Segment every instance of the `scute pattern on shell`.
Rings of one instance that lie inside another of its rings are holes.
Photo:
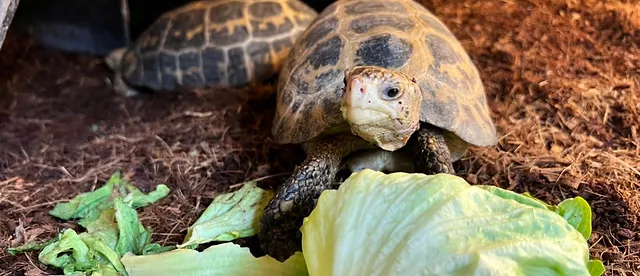
[[[282,67],[278,83],[278,101],[272,132],[278,143],[301,143],[314,138],[331,128],[344,124],[340,109],[344,69],[356,65],[376,65],[407,73],[416,79],[423,91],[423,100],[421,112],[421,120],[454,133],[468,143],[482,146],[494,144],[497,140],[497,134],[490,117],[484,89],[478,72],[472,61],[457,39],[441,21],[420,4],[411,0],[340,0],[326,8],[302,35],[292,50],[290,57]]]
[[[127,82],[134,85],[148,87],[155,90],[171,90],[177,87],[240,87],[252,83],[263,81],[275,75],[280,69],[299,35],[310,25],[317,16],[317,12],[298,0],[219,0],[192,2],[162,15],[145,31],[125,53],[120,68]]]

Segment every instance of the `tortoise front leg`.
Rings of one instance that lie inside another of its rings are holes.
[[[135,97],[141,94],[140,93],[140,92],[126,84],[121,73],[118,71],[116,71],[113,81],[113,88],[117,95],[119,95],[123,97]]]
[[[450,152],[442,132],[439,128],[428,124],[422,124],[412,138],[411,144],[413,153],[413,158],[415,165],[416,172],[427,174],[434,174],[443,173],[454,174],[455,172],[453,166]]]
[[[299,230],[305,217],[309,215],[315,206],[318,198],[323,191],[329,188],[340,167],[343,158],[350,153],[371,146],[368,142],[352,135],[344,135],[327,138],[308,144],[308,153],[306,159],[294,171],[284,184],[279,187],[275,196],[265,208],[264,214],[261,220],[261,228],[258,235],[261,247],[263,252],[280,261],[284,261],[297,251],[301,251],[300,234]]]

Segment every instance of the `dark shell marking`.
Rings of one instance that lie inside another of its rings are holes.
[[[159,18],[157,22],[149,27],[146,31],[148,35],[142,37],[139,41],[139,46],[140,51],[149,52],[155,51],[159,50],[162,46],[163,42],[163,38],[167,32],[171,25],[169,18]]]
[[[311,66],[315,70],[321,67],[327,66],[331,66],[336,65],[340,59],[340,55],[343,46],[343,42],[341,38],[337,36],[335,36],[327,40],[318,44],[310,55],[308,59]]]
[[[230,2],[224,3],[210,8],[209,17],[209,22],[214,23],[220,23],[224,24],[225,22],[237,19],[240,19],[244,17],[244,10],[245,4],[241,2]]]
[[[158,58],[159,60],[159,64],[160,68],[175,68],[178,63],[178,57],[174,55],[170,55],[165,53],[160,53]],[[159,89],[163,87],[174,87],[177,82],[175,70],[167,72],[168,71],[162,71],[160,76],[161,80],[161,87],[154,89]]]
[[[179,67],[182,74],[181,82],[186,86],[190,86],[195,87],[200,86],[204,84],[204,77],[201,72],[202,65],[200,53],[194,52],[186,52],[180,54],[178,61],[179,61]]]
[[[253,83],[265,81],[277,73],[299,35],[317,17],[317,12],[298,0],[259,0],[255,1],[237,0],[221,0],[192,2],[165,14],[147,29],[125,54],[120,68],[126,81],[131,85],[148,87],[155,90],[172,90],[178,87],[241,87]]]
[[[318,24],[316,28],[312,29],[304,38],[304,42],[307,47],[311,47],[318,42],[329,35],[333,31],[337,28],[338,19],[334,17],[330,17],[324,21],[320,24]]]
[[[421,110],[421,120],[453,132],[466,142],[477,145],[495,144],[497,137],[489,115],[482,83],[477,70],[462,46],[446,26],[425,8],[413,0],[351,0],[335,2],[324,10],[295,44],[290,57],[280,75],[278,90],[278,102],[272,133],[278,143],[300,143],[321,135],[323,131],[344,123],[340,110],[344,70],[353,65],[373,65],[407,73],[417,81],[423,92],[423,106]]]
[[[406,64],[411,57],[413,49],[410,43],[400,38],[393,36],[390,34],[383,34],[379,35],[373,36],[360,44],[360,46],[356,52],[356,59],[355,64],[360,65],[371,65],[389,68],[399,68]]]
[[[463,60],[451,47],[448,42],[441,37],[437,35],[431,34],[426,35],[426,42],[429,49],[433,54],[434,58],[434,64],[435,62],[438,69],[440,64],[454,64],[463,61]]]
[[[249,38],[249,32],[247,26],[221,26],[221,29],[211,29],[209,32],[209,39],[211,40],[211,44],[217,46],[229,46],[241,43]]]
[[[265,27],[261,27],[261,22],[256,20],[251,20],[252,33],[254,37],[265,37],[274,36],[278,34],[290,31],[294,28],[293,22],[288,18],[284,20],[284,23],[278,26],[272,23],[271,22],[267,23]]]
[[[233,87],[243,84],[247,82],[248,76],[246,66],[245,56],[244,49],[240,47],[236,47],[227,51],[228,59],[228,66],[227,68],[229,85]]]
[[[163,50],[178,51],[185,48],[194,48],[201,47],[205,44],[204,27],[201,23],[205,13],[204,9],[192,10],[188,13],[179,13],[172,19],[170,27],[166,33],[166,38],[164,39]],[[195,16],[191,16],[192,13]]]
[[[252,17],[257,18],[265,18],[277,16],[282,13],[282,8],[279,3],[273,2],[258,2],[256,3],[249,4],[249,12]]]
[[[315,87],[314,92],[321,92],[325,85],[343,76],[343,72],[339,70],[332,69],[319,75],[315,77],[315,83],[314,81]]]
[[[226,60],[225,51],[217,48],[212,47],[208,47],[202,51],[202,57],[203,63],[202,72],[206,79],[206,83],[222,83],[226,76],[227,72],[224,68],[223,63],[219,62]]]
[[[261,43],[253,43],[249,45],[247,49],[251,62],[253,65],[253,77],[260,79],[265,79],[276,73],[273,71],[269,45],[266,41]]]

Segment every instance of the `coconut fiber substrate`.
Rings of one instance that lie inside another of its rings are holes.
[[[127,99],[115,96],[105,80],[113,76],[101,59],[43,49],[23,36],[10,33],[0,54],[0,208],[0,275],[34,275],[56,271],[37,263],[37,252],[12,256],[3,251],[8,244],[49,240],[61,230],[75,225],[55,220],[47,213],[57,203],[100,186],[117,170],[146,192],[162,182],[173,190],[167,198],[140,211],[141,222],[154,230],[153,241],[163,244],[180,242],[186,230],[217,194],[242,181],[263,177],[266,187],[275,187],[283,181],[304,156],[299,146],[273,144],[270,132],[275,100],[273,86],[254,89],[183,92],[145,95]],[[638,220],[640,212],[640,90],[640,4],[615,1],[530,0],[443,1],[425,1],[425,5],[443,20],[462,42],[481,72],[493,118],[500,135],[499,145],[487,148],[472,148],[464,159],[455,164],[458,174],[472,183],[494,185],[520,192],[527,192],[551,204],[569,197],[582,196],[590,203],[593,213],[592,258],[603,259],[608,275],[635,275],[640,273],[640,241]]]

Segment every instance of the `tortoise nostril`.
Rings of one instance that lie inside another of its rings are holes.
[[[356,91],[356,90],[360,92],[361,94],[365,94],[366,91],[365,91],[363,83],[360,79],[356,78],[353,78],[351,81],[351,83],[352,91]]]

